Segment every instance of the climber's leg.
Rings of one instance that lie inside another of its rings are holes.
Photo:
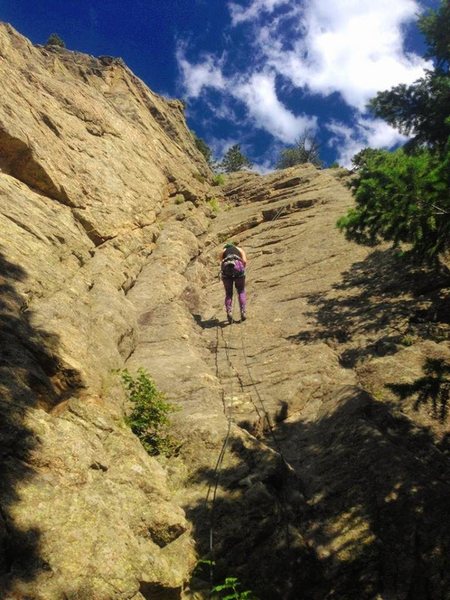
[[[235,279],[236,289],[238,293],[241,316],[242,320],[245,320],[246,316],[246,300],[245,281],[245,277],[239,277]]]
[[[227,313],[227,316],[231,316],[232,308],[233,286],[233,279],[224,277],[222,279],[225,290],[225,309]]]

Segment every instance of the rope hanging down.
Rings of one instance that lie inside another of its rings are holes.
[[[223,329],[220,329],[224,342],[224,346],[228,364],[230,368],[230,393],[227,407],[226,402],[227,400],[224,389],[222,390],[223,398],[224,411],[227,417],[227,430],[214,470],[213,478],[214,484],[210,483],[206,497],[206,503],[208,504],[212,490],[211,508],[210,513],[209,542],[209,550],[211,558],[210,567],[210,583],[212,589],[214,554],[215,507],[218,487],[220,482],[221,470],[223,461],[230,438],[232,422],[233,380],[233,375],[231,372],[234,368],[231,362],[229,351],[230,350],[233,328],[230,324],[228,338],[228,342],[223,335]],[[217,327],[216,346],[216,376],[218,376],[218,362],[217,362],[219,342],[219,327]]]
[[[210,583],[212,589],[213,579],[214,550],[215,511],[217,492],[219,486],[223,461],[230,440],[233,417],[233,375],[237,378],[242,389],[244,389],[243,378],[231,361],[230,352],[232,337],[234,329],[232,321],[229,328],[228,340],[224,337],[222,328],[218,326],[217,329],[215,355],[216,353],[216,376],[219,376],[218,362],[219,346],[219,330],[222,334],[227,362],[230,369],[230,393],[227,407],[225,390],[222,390],[224,409],[227,419],[227,430],[215,466],[213,474],[213,483],[209,484],[206,497],[206,505],[211,501],[209,536],[209,550],[211,558],[210,567]],[[252,398],[252,403],[259,418],[265,420],[276,449],[284,464],[288,468],[288,464],[282,452],[280,444],[276,436],[266,407],[252,375],[244,342],[243,331],[241,328],[241,343],[242,353],[249,377],[262,411],[262,415]],[[290,540],[285,500],[282,496],[280,508],[285,522],[287,546],[289,548]],[[272,228],[276,220],[281,216],[285,206],[281,206],[271,220],[266,232]],[[213,247],[218,247],[219,243]]]

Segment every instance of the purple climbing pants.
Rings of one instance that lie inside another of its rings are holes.
[[[235,284],[238,295],[240,308],[241,312],[245,312],[246,306],[245,278],[246,276],[233,278],[223,277],[222,278],[225,290],[225,308],[227,312],[231,312],[232,306],[233,288]]]

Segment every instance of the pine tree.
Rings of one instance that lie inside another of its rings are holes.
[[[294,146],[281,151],[279,159],[276,166],[277,169],[282,169],[294,166],[299,164],[310,163],[318,167],[323,166],[319,153],[320,145],[318,139],[309,131],[305,131],[297,140]]]
[[[251,161],[241,152],[239,144],[235,144],[229,148],[218,167],[225,172],[228,173],[239,171],[246,168],[250,169],[252,165]]]
[[[450,59],[450,0],[443,0],[440,7],[437,11],[430,11],[419,19],[419,27],[425,36],[428,48],[425,57],[434,59],[434,68],[427,71],[424,77],[410,85],[401,84],[387,91],[379,92],[369,105],[375,115],[382,118],[405,134],[414,134],[408,147],[418,147],[425,145],[435,151],[444,151],[450,134],[450,75],[449,71]]]
[[[61,37],[57,34],[56,33],[52,33],[49,37],[46,43],[47,46],[58,46],[64,48],[66,47],[65,43]]]
[[[338,226],[343,229],[348,237],[362,243],[376,243],[382,240],[389,240],[397,244],[405,242],[411,245],[411,250],[420,260],[435,261],[450,248],[450,75],[449,71],[450,53],[450,0],[443,0],[438,11],[430,11],[419,19],[419,26],[425,35],[428,46],[427,57],[434,59],[434,68],[426,72],[424,77],[410,85],[400,85],[378,94],[369,104],[373,112],[404,133],[413,135],[412,139],[401,149],[394,152],[366,149],[354,157],[353,162],[356,168],[356,175],[351,184],[357,205],[338,221]]]

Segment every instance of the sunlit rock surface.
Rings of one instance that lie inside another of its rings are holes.
[[[0,73],[4,91],[0,108],[0,165],[1,389],[0,584],[4,598],[109,600],[122,598],[166,600],[209,597],[209,572],[193,568],[198,557],[213,559],[216,580],[235,575],[261,599],[426,600],[450,597],[448,500],[450,489],[448,402],[450,383],[448,272],[433,273],[408,263],[388,248],[366,249],[346,240],[334,224],[352,203],[343,169],[319,170],[307,164],[264,176],[253,173],[232,174],[223,187],[211,186],[212,176],[186,127],[181,103],[156,96],[117,59],[92,57],[56,48],[35,47],[7,25],[0,25]],[[173,417],[173,433],[179,445],[178,457],[151,459],[124,423],[126,402],[115,369],[145,367],[178,410]],[[218,256],[223,241],[233,239],[247,250],[248,321],[225,326]]]

